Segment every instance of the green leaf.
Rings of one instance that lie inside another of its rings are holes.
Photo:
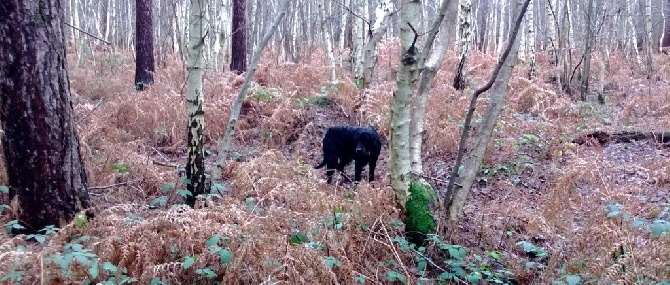
[[[217,193],[223,194],[226,190],[227,189],[226,185],[218,183],[213,183],[210,188],[210,193],[213,194],[219,194]]]
[[[95,262],[93,262],[91,266],[88,270],[89,275],[94,279],[98,278],[99,274],[98,263],[96,260]]]
[[[646,222],[644,219],[635,218],[632,224],[633,224],[633,227],[638,228],[638,229],[644,226]]]
[[[223,249],[218,252],[218,253],[220,257],[220,260],[222,264],[228,264],[231,262],[232,258],[232,252],[226,249]]]
[[[581,277],[578,275],[569,275],[565,277],[566,280],[568,285],[575,285],[580,284],[581,280]]]
[[[176,184],[174,183],[166,183],[162,186],[161,191],[164,195],[165,194],[170,190],[176,188]]]
[[[160,207],[164,207],[167,205],[168,197],[164,196],[160,196],[152,200],[149,204],[151,207],[155,208]]]
[[[358,284],[362,284],[361,285],[365,284],[366,280],[366,278],[364,276],[360,275],[361,276],[354,277],[354,281]]]
[[[206,240],[206,247],[208,248],[217,245],[219,240],[220,240],[221,236],[219,235],[214,235],[210,237]]]
[[[9,190],[9,187],[7,186],[2,185],[1,187],[0,185],[0,193],[7,194],[8,194]]]
[[[402,221],[398,220],[394,220],[390,222],[390,226],[394,228],[399,228],[403,226],[404,224],[403,225]]]
[[[118,269],[116,265],[112,264],[112,263],[107,261],[102,264],[102,269],[110,273],[116,273]]]
[[[181,189],[176,191],[176,193],[180,196],[184,198],[188,197],[192,197],[194,195],[191,192],[191,191],[184,189]]]
[[[388,271],[385,276],[386,276],[387,281],[392,282],[396,282],[398,281],[404,284],[406,283],[406,281],[405,276],[401,274],[396,271]]]
[[[296,230],[291,234],[290,241],[293,244],[301,244],[309,241],[308,237],[303,233],[300,232]]]
[[[188,257],[184,260],[184,261],[182,265],[183,269],[187,269],[193,265],[197,259],[199,257],[196,255]]]
[[[43,244],[45,242],[46,238],[44,235],[34,235],[33,237],[38,243]]]
[[[670,233],[670,222],[663,220],[655,220],[652,224],[651,229],[651,233],[653,237],[657,237],[666,234]]]
[[[325,256],[324,259],[328,268],[332,269],[334,267],[341,267],[342,265],[342,263],[336,258],[332,256]]]

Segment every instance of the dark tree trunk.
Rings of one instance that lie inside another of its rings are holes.
[[[246,54],[247,50],[246,46],[247,40],[247,33],[245,13],[246,5],[246,0],[233,0],[232,34],[231,49],[231,58],[230,69],[236,73],[240,74],[246,71],[247,64],[246,63]]]
[[[136,51],[136,62],[135,85],[137,90],[143,90],[145,86],[154,83],[153,74],[155,70],[153,48],[152,0],[136,0],[136,41],[135,45]]]
[[[35,232],[49,225],[62,226],[71,220],[77,212],[90,207],[87,185],[87,176],[82,162],[70,98],[68,75],[65,68],[66,62],[61,4],[59,0],[3,0],[0,15],[0,53],[4,57],[0,64],[0,118],[4,132],[2,138],[11,199],[17,198],[21,209],[18,219],[26,228],[25,232]]]

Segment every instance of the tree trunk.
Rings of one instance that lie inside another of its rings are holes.
[[[233,6],[232,29],[231,52],[231,58],[230,69],[238,74],[246,72],[247,65],[246,61],[247,39],[246,14],[245,12],[246,6],[246,0],[233,0]]]
[[[326,19],[325,15],[326,13],[326,9],[325,2],[328,0],[318,0],[317,8],[320,22],[321,33],[324,44],[324,47],[327,58],[330,71],[329,80],[331,85],[337,83],[336,64],[336,60],[335,60],[333,44],[330,26],[330,20]]]
[[[628,13],[627,22],[631,33],[630,38],[630,45],[633,50],[635,54],[637,63],[639,68],[642,68],[643,65],[641,57],[639,53],[637,39],[637,33],[634,22],[633,18],[633,14],[634,4],[631,0],[626,0],[627,7]]]
[[[10,200],[17,198],[21,210],[18,219],[28,232],[34,233],[49,225],[64,226],[79,212],[91,207],[87,190],[87,178],[80,154],[80,147],[70,99],[69,83],[66,68],[66,58],[62,11],[59,1],[4,0],[0,17],[0,52],[3,56],[0,72],[0,118],[2,122],[4,154],[8,178]]]
[[[644,2],[645,8],[645,32],[646,38],[645,36],[646,58],[646,67],[647,79],[651,79],[653,71],[653,46],[652,13],[651,0],[647,0]]]
[[[419,51],[415,45],[420,32],[416,29],[420,28],[421,0],[408,0],[403,2],[401,9],[401,30],[400,35],[401,45],[400,64],[397,76],[395,88],[391,105],[391,112],[390,127],[391,131],[390,140],[390,161],[391,185],[395,192],[396,202],[400,209],[404,209],[409,194],[410,168],[409,136],[410,130],[410,109],[411,99],[418,75]]]
[[[294,1],[290,0],[282,0],[275,17],[270,26],[265,32],[263,37],[254,51],[249,67],[248,71],[245,75],[245,79],[232,105],[227,127],[223,137],[219,144],[219,150],[217,158],[216,169],[214,172],[214,179],[220,179],[222,170],[229,153],[230,147],[236,127],[237,121],[239,117],[242,105],[246,97],[246,93],[255,73],[259,61],[263,51],[276,29],[282,19],[286,13],[288,5]]]
[[[547,33],[546,38],[548,42],[548,51],[549,61],[552,65],[556,66],[558,63],[558,54],[557,31],[556,27],[558,23],[557,8],[557,0],[547,0],[545,6],[546,4],[547,29]]]
[[[438,16],[433,24],[433,29],[439,28],[443,20],[447,19],[446,23],[443,24],[437,39],[437,44],[421,71],[420,78],[417,89],[417,95],[412,100],[412,107],[410,133],[410,154],[411,172],[418,175],[423,174],[422,163],[422,148],[424,132],[424,122],[427,99],[432,86],[432,82],[440,67],[444,58],[452,31],[446,27],[451,27],[455,25],[458,1],[456,0],[443,0]],[[424,47],[422,55],[425,56],[428,50]]]
[[[591,22],[593,10],[593,0],[587,0],[587,9],[585,23],[586,35],[585,42],[584,59],[581,80],[581,88],[580,97],[582,101],[586,101],[586,99],[589,89],[590,70],[592,50],[591,46],[593,35],[592,25]]]
[[[661,42],[661,47],[663,51],[667,50],[662,48],[665,48],[670,47],[670,0],[665,0],[667,1],[663,1],[663,10],[664,14],[663,21],[664,24],[663,35]]]
[[[367,88],[371,82],[374,69],[377,62],[378,48],[378,44],[386,33],[388,25],[388,19],[392,16],[394,8],[393,4],[390,0],[381,1],[375,11],[375,22],[371,30],[368,31],[368,39],[364,46],[362,54],[363,71],[362,76],[359,80],[361,88]]]
[[[513,68],[516,63],[520,40],[519,30],[525,13],[531,0],[525,0],[522,6],[510,35],[507,48],[501,57],[491,77],[485,86],[475,91],[472,97],[463,128],[463,133],[459,145],[459,150],[452,174],[447,187],[447,197],[444,201],[444,206],[451,221],[457,221],[461,213],[470,190],[480,166],[498,117],[502,109],[509,82]],[[486,114],[477,134],[474,146],[465,159],[461,171],[461,161],[465,155],[466,144],[478,96],[492,87],[493,89],[490,96],[490,103],[484,114]]]
[[[192,196],[186,198],[186,203],[192,207],[195,205],[195,199],[197,195],[205,194],[205,172],[204,159],[203,136],[205,123],[204,120],[204,97],[203,90],[204,60],[203,50],[205,33],[204,12],[204,5],[203,0],[191,0],[191,4],[189,20],[189,35],[187,73],[186,84],[187,97],[188,123],[187,147],[188,157],[186,165],[187,189],[191,192]]]
[[[528,69],[528,79],[531,80],[535,77],[536,69],[535,48],[536,44],[535,35],[535,27],[534,12],[533,6],[534,4],[532,0],[529,5],[530,7],[526,13],[526,21],[525,19],[526,29],[525,33],[526,35],[525,48],[527,57]]]
[[[472,0],[460,0],[458,17],[459,21],[459,60],[457,64],[455,76],[453,82],[453,87],[458,90],[463,90],[466,85],[466,81],[464,71],[466,66],[470,48],[473,28],[472,17]]]
[[[137,90],[143,90],[145,86],[153,83],[154,79],[153,74],[155,70],[153,47],[153,31],[152,0],[136,0],[136,42],[135,46],[136,50],[135,86]]]

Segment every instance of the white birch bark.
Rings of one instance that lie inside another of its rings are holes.
[[[267,28],[263,37],[255,49],[245,75],[245,78],[241,88],[232,104],[229,118],[225,133],[218,146],[219,150],[217,158],[216,168],[213,174],[215,179],[220,179],[222,170],[229,153],[230,147],[239,117],[242,105],[246,97],[246,93],[252,80],[264,49],[267,45],[282,19],[286,13],[288,5],[294,1],[291,0],[282,0],[276,13],[277,13],[270,26]]]
[[[186,86],[186,90],[188,121],[187,149],[188,155],[186,166],[186,175],[190,182],[187,186],[188,189],[194,196],[187,198],[187,204],[194,205],[195,195],[204,194],[204,184],[205,182],[203,136],[205,124],[204,117],[204,107],[203,78],[205,67],[205,63],[203,51],[205,43],[204,0],[191,0],[191,6],[189,20],[189,33],[188,56]]]
[[[630,33],[631,31],[630,38],[630,46],[635,54],[636,60],[640,69],[642,69],[643,65],[641,56],[638,49],[637,40],[637,33],[634,22],[633,16],[634,4],[632,0],[626,0],[627,7],[628,11],[628,16],[627,21],[629,28]]]
[[[386,33],[388,25],[388,20],[392,14],[394,9],[395,9],[391,0],[382,0],[375,10],[375,22],[372,27],[371,33],[364,46],[362,58],[363,64],[363,75],[360,82],[361,82],[360,86],[363,88],[367,88],[371,82],[374,69],[377,62],[378,50],[378,44]]]
[[[534,8],[533,10],[534,1],[531,0],[530,4],[525,16],[526,32],[527,35],[525,45],[526,43],[526,51],[528,67],[528,79],[532,80],[535,76],[536,70],[535,48],[536,44],[535,37],[535,29]]]
[[[473,94],[464,126],[463,134],[459,144],[459,151],[449,183],[445,208],[451,221],[457,221],[461,213],[482,161],[500,113],[503,107],[504,101],[512,71],[516,62],[520,43],[519,29],[530,0],[525,0],[510,35],[510,41],[490,79],[484,87],[479,89]],[[476,104],[477,98],[482,92],[486,91],[489,87],[493,87],[490,93],[490,102],[485,113],[484,120],[479,127],[472,150],[465,155],[466,143]],[[461,168],[459,162],[465,157]]]
[[[353,44],[354,48],[353,65],[354,77],[360,80],[363,78],[364,62],[363,52],[366,41],[366,37],[368,30],[368,12],[367,14],[368,6],[368,2],[364,1],[363,9],[364,13],[360,17],[356,17],[354,21],[353,20],[354,25],[353,30],[354,36],[354,40]],[[362,81],[358,81],[358,85],[361,86]]]
[[[329,66],[330,71],[329,80],[331,84],[337,84],[336,63],[334,53],[331,30],[330,27],[330,21],[325,17],[326,11],[326,5],[325,0],[320,0],[317,7],[319,15],[322,38]]]
[[[398,71],[395,88],[391,105],[391,115],[390,126],[391,130],[390,143],[390,161],[391,185],[395,192],[396,202],[400,208],[404,209],[409,193],[410,171],[410,159],[409,144],[411,99],[418,75],[418,68],[419,52],[416,46],[416,40],[420,31],[415,29],[420,28],[421,0],[407,0],[402,2],[400,35],[401,45],[401,64]]]
[[[652,8],[651,4],[652,4],[651,0],[647,0],[643,3],[645,3],[645,31],[646,37],[645,41],[646,53],[646,64],[647,78],[650,79],[652,75],[653,71],[653,49],[654,43],[653,45],[652,22]]]
[[[548,42],[548,50],[549,60],[552,65],[556,65],[558,61],[557,58],[557,31],[556,27],[557,23],[557,0],[547,0],[545,3],[546,7],[545,11],[547,20],[547,33],[546,38]]]
[[[465,72],[471,44],[473,31],[472,1],[470,0],[460,0],[459,5],[458,20],[459,18],[459,58],[456,69],[453,86],[458,90],[463,90],[465,87],[466,78]]]
[[[433,24],[433,28],[438,28],[444,19],[447,21],[443,24],[437,39],[437,44],[422,68],[416,94],[412,99],[412,107],[410,131],[410,167],[413,174],[419,175],[423,174],[422,161],[422,148],[424,133],[424,123],[427,99],[435,76],[439,70],[448,46],[452,31],[449,27],[455,26],[458,0],[443,0],[438,15]],[[423,56],[427,52],[427,48],[424,48]]]

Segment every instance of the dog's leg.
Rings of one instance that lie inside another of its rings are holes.
[[[361,174],[365,165],[366,164],[362,161],[356,160],[355,163],[355,176],[354,181],[356,182],[360,182],[361,180]]]
[[[370,182],[374,181],[375,177],[374,173],[375,171],[377,160],[379,158],[375,157],[371,157],[370,161],[369,162],[369,182]]]

